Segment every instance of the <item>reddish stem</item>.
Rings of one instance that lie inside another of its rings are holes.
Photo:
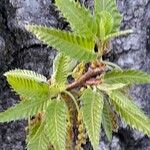
[[[104,71],[104,67],[100,67],[98,68],[94,68],[96,69],[89,68],[87,72],[83,75],[76,81],[75,81],[67,86],[66,90],[71,90],[75,88],[80,87],[84,85],[85,85],[86,81],[90,80],[92,78],[102,74]]]

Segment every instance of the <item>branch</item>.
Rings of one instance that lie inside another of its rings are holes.
[[[67,86],[66,90],[71,90],[75,88],[83,86],[86,82],[87,81],[93,77],[95,77],[102,74],[104,71],[104,67],[100,67],[102,68],[94,68],[96,69],[89,68],[87,72],[83,75],[76,81],[75,81]]]

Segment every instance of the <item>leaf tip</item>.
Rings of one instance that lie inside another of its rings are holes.
[[[12,70],[8,71],[3,74],[5,77],[8,77],[12,71]]]
[[[5,72],[5,73],[3,74],[6,78],[8,74],[8,72]]]
[[[25,28],[28,32],[30,29],[30,25],[28,23],[26,26],[25,24]]]
[[[34,28],[35,26],[36,28],[36,25],[32,25],[29,24],[25,25],[25,29],[29,32],[32,32]]]
[[[128,30],[127,31],[128,34],[134,33],[135,32],[131,29],[130,29]]]

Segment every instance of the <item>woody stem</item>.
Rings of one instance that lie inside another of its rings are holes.
[[[87,81],[93,77],[95,77],[102,74],[104,71],[104,67],[100,67],[98,68],[94,68],[96,69],[89,68],[87,72],[80,77],[77,81],[75,81],[67,86],[66,90],[70,91],[71,90],[75,88],[83,86],[85,83]]]

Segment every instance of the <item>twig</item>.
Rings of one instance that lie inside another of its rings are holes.
[[[96,69],[89,68],[87,72],[83,75],[76,81],[75,81],[67,86],[66,90],[71,90],[75,88],[83,86],[86,82],[87,81],[93,77],[100,75],[104,72],[104,67],[100,67],[98,68],[94,68]]]

